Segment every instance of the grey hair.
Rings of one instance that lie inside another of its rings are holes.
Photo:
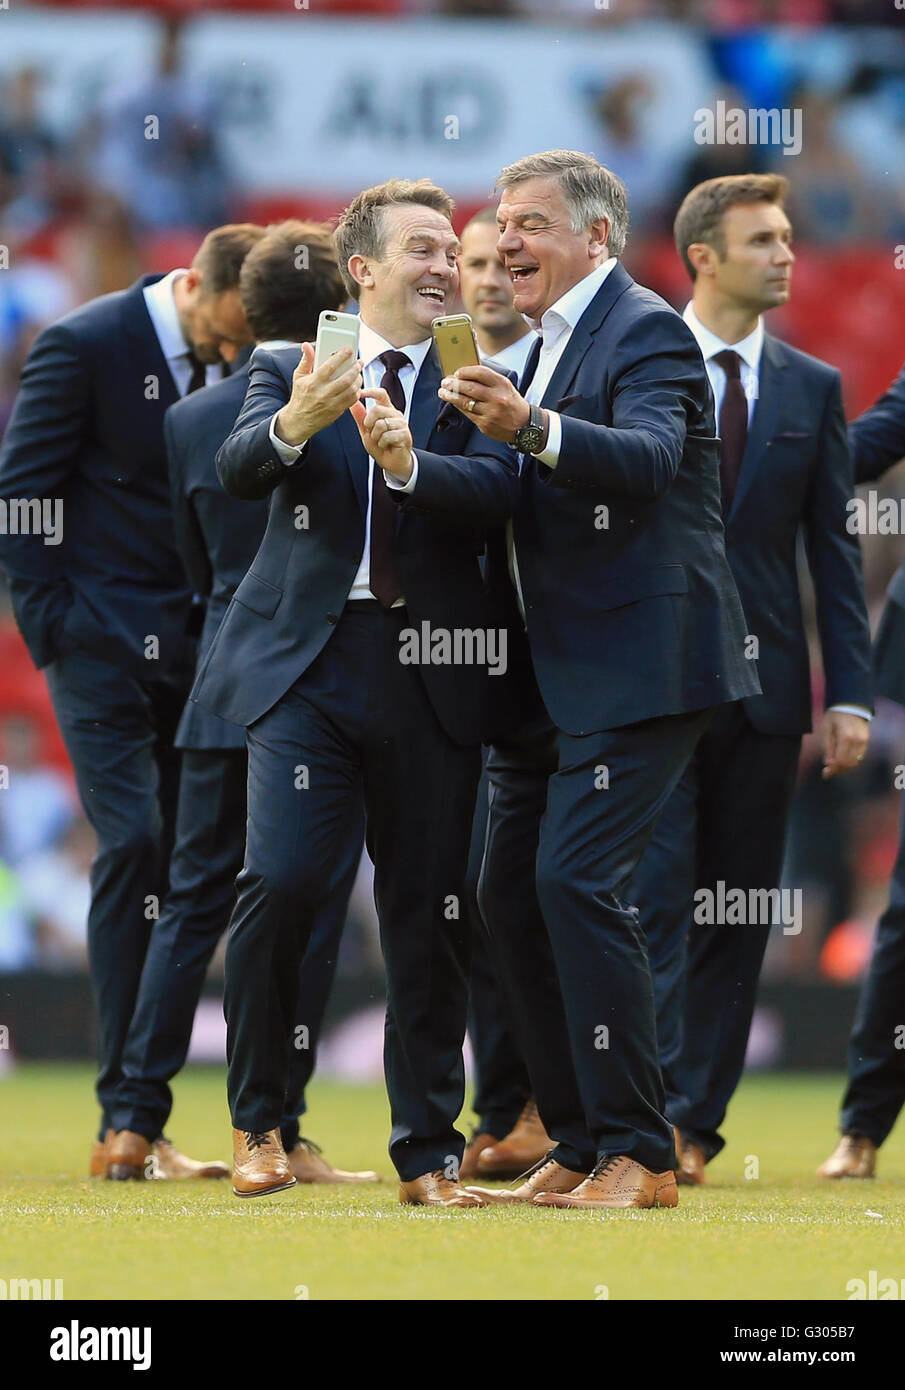
[[[503,168],[496,186],[504,191],[532,178],[557,177],[570,214],[571,230],[578,234],[595,221],[605,217],[609,223],[608,249],[611,256],[621,256],[625,249],[629,220],[626,188],[621,180],[591,155],[569,150],[553,150],[524,157]]]

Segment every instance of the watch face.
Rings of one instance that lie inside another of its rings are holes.
[[[525,452],[531,452],[539,447],[543,439],[543,428],[533,425],[528,425],[518,431],[517,440],[520,451]]]

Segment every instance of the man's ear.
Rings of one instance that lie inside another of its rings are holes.
[[[190,292],[193,292],[199,289],[203,284],[203,276],[200,270],[193,266],[187,270],[184,279],[184,288]]]
[[[350,276],[360,287],[369,289],[374,287],[374,277],[369,260],[355,253],[348,261],[347,268]]]
[[[712,278],[715,274],[717,255],[715,249],[708,244],[703,243],[693,243],[688,246],[686,254],[698,277]]]
[[[590,238],[588,247],[589,257],[594,258],[602,254],[608,259],[608,244],[610,233],[610,220],[604,217],[591,223],[589,229]]]

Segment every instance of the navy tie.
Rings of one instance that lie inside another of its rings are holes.
[[[371,508],[369,588],[384,609],[389,609],[402,595],[402,587],[396,563],[395,540],[398,515],[396,505],[390,497],[383,470],[375,465],[373,477]],[[387,350],[378,359],[385,369],[380,385],[387,393],[393,406],[401,412],[405,412],[405,393],[399,375],[399,370],[412,363],[408,355],[396,350]]]

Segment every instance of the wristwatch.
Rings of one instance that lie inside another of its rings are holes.
[[[530,403],[529,408],[530,414],[528,423],[516,430],[512,443],[514,448],[519,452],[532,454],[540,450],[543,444],[546,431],[543,413],[539,406]]]

